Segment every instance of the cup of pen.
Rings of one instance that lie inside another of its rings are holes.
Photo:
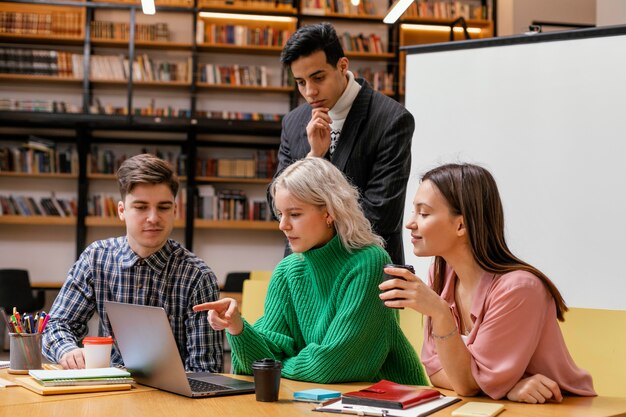
[[[9,333],[10,339],[10,364],[8,372],[12,374],[28,374],[29,370],[36,369],[42,369],[42,358],[41,354],[42,346],[42,333]]]

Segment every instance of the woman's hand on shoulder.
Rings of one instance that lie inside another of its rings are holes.
[[[224,298],[216,301],[193,306],[193,311],[208,311],[208,322],[214,330],[226,330],[233,335],[239,335],[243,330],[243,321],[240,314],[237,301],[231,298]]]
[[[544,375],[536,374],[532,376],[521,380],[507,393],[507,399],[514,401],[534,404],[539,403],[543,403],[550,400],[561,402],[563,398],[559,387],[557,383]]]

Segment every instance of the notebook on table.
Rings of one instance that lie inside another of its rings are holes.
[[[254,393],[254,383],[208,372],[186,373],[170,325],[166,312],[163,308],[105,301],[104,305],[113,331],[113,335],[122,357],[126,368],[138,383],[189,397],[203,397]]]

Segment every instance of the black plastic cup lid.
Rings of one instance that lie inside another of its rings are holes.
[[[253,362],[252,367],[254,369],[282,369],[282,363],[279,361],[269,358],[263,358],[265,359],[258,360]]]

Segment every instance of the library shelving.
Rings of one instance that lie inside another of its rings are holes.
[[[284,244],[276,221],[269,221],[269,207],[260,208],[273,171],[251,174],[249,165],[233,161],[266,159],[279,148],[281,118],[298,103],[298,95],[289,73],[280,66],[279,57],[284,42],[300,25],[328,20],[335,25],[351,63],[350,69],[385,94],[402,99],[403,57],[398,46],[444,40],[449,30],[457,40],[460,34],[450,26],[459,13],[464,14],[473,38],[494,34],[491,1],[467,0],[453,2],[421,1],[399,22],[391,26],[381,23],[390,0],[362,0],[357,7],[348,0],[317,1],[313,0],[156,0],[157,14],[150,16],[142,15],[140,0],[95,0],[91,2],[12,0],[0,3],[0,149],[22,149],[30,140],[45,139],[53,151],[60,153],[71,147],[72,172],[34,172],[0,166],[0,193],[42,198],[57,188],[61,189],[60,198],[74,198],[76,207],[70,216],[3,214],[0,218],[3,229],[15,232],[27,230],[72,240],[73,254],[78,255],[91,240],[118,233],[124,224],[114,216],[95,215],[95,206],[108,207],[110,215],[118,193],[112,171],[102,172],[92,168],[94,152],[109,151],[122,156],[145,148],[175,153],[183,191],[174,236],[194,251],[207,240],[212,245],[248,239],[248,232],[279,247]],[[234,163],[231,174],[217,173],[208,168],[212,161],[227,160]],[[208,210],[212,192],[221,213],[198,215],[201,208]],[[241,199],[247,197],[245,216],[242,220]]]

